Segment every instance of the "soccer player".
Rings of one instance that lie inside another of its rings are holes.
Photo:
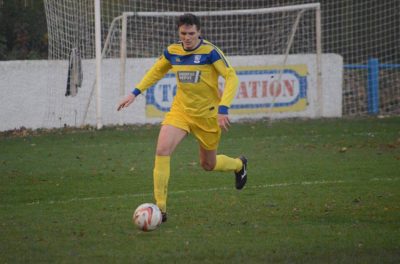
[[[227,131],[230,125],[228,110],[237,91],[238,79],[234,70],[220,49],[201,37],[200,27],[200,21],[195,15],[188,13],[178,17],[177,24],[180,41],[169,46],[164,52],[131,93],[121,100],[118,107],[118,111],[134,102],[135,98],[162,78],[170,70],[176,74],[177,91],[170,110],[163,120],[158,139],[153,173],[154,187],[154,196],[157,206],[161,209],[164,223],[167,219],[167,190],[170,173],[170,158],[179,143],[190,133],[194,135],[199,143],[199,157],[202,168],[207,171],[233,171],[235,175],[236,187],[239,190],[243,188],[247,180],[247,159],[243,156],[232,158],[222,154],[216,155],[222,129]],[[222,95],[218,89],[218,76],[225,78],[225,85]]]

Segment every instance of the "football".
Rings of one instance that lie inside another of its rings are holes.
[[[155,229],[161,224],[162,220],[162,215],[160,210],[157,206],[157,205],[150,203],[145,203],[138,206],[133,215],[133,221],[136,226],[140,229],[144,231],[151,231]]]

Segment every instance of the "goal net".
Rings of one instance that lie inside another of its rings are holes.
[[[200,16],[202,24],[202,36],[220,48],[230,58],[233,65],[236,56],[247,56],[249,61],[261,60],[260,65],[275,65],[278,71],[274,72],[274,78],[279,79],[284,74],[284,70],[290,56],[296,54],[317,54],[319,40],[316,13],[320,4],[307,4],[292,6],[268,7],[257,6],[250,1],[158,1],[101,1],[102,57],[102,93],[99,101],[102,105],[101,117],[104,124],[114,124],[124,122],[147,122],[144,112],[145,97],[139,97],[132,108],[120,114],[115,109],[120,97],[132,89],[148,68],[144,66],[159,56],[168,45],[178,40],[176,24],[176,17],[184,12],[190,12]],[[45,119],[50,126],[76,126],[96,123],[95,98],[95,33],[94,0],[77,1],[59,0],[46,0],[45,4],[49,31],[49,55],[50,75],[48,84],[49,109]],[[83,79],[74,96],[65,96],[65,92],[71,60],[70,56],[73,49],[79,50]],[[279,85],[268,90],[271,95],[264,98],[265,113],[273,115],[279,102],[275,95],[280,88]],[[317,72],[317,58],[315,55],[315,69],[310,69]],[[305,102],[309,105],[317,102]]]

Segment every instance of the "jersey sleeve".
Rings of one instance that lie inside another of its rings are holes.
[[[140,92],[143,92],[153,85],[158,81],[164,77],[164,76],[171,68],[172,67],[168,59],[166,58],[164,54],[159,57],[159,58],[155,64],[149,69],[140,82],[136,85],[136,89],[140,90]]]
[[[213,64],[218,73],[225,79],[225,86],[222,95],[219,107],[219,114],[227,114],[230,106],[233,100],[236,95],[239,81],[235,71],[229,63],[221,51],[215,50],[213,55],[214,59],[214,63]]]

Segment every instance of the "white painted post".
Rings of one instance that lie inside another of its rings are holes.
[[[317,62],[316,60],[317,66],[317,72],[316,76],[317,80],[317,106],[318,104],[317,110],[316,108],[318,117],[322,117],[323,115],[323,106],[324,108],[323,99],[324,101],[322,82],[322,50],[321,21],[321,11],[319,3],[318,2],[318,6],[316,10],[316,36]]]
[[[97,129],[101,129],[103,125],[102,122],[101,100],[102,82],[102,61],[101,38],[101,15],[100,0],[94,0],[95,2],[95,40],[96,68],[96,119]]]

